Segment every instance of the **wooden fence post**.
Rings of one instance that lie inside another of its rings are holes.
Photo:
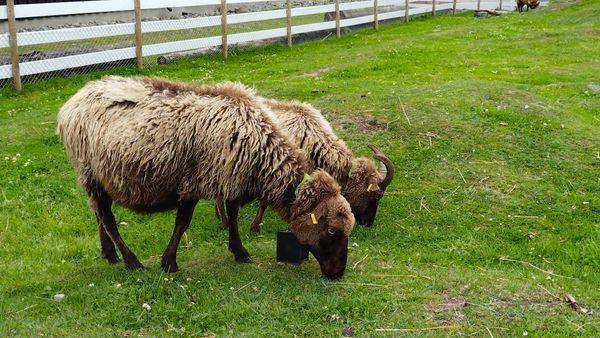
[[[453,0],[452,14],[455,15],[456,11],[456,6],[457,0]]]
[[[18,49],[17,37],[16,26],[16,21],[14,7],[14,0],[7,0],[6,4],[9,34],[9,44],[11,53],[12,73],[13,83],[16,90],[19,91],[22,89],[20,74],[19,56]]]
[[[222,51],[224,59],[227,59],[228,54],[227,35],[227,5],[226,0],[221,0],[221,24],[222,46]]]
[[[340,15],[339,4],[339,0],[335,0],[335,12],[336,30],[336,34],[337,38],[340,38],[341,34],[340,25]]]
[[[477,10],[480,10],[480,2],[482,1],[478,0],[477,1]]]
[[[134,0],[135,20],[135,35],[136,57],[136,64],[138,69],[143,69],[142,46],[142,40],[141,17],[141,0]]]
[[[409,20],[409,0],[405,0],[405,10],[404,8],[405,14],[405,22],[408,22]]]
[[[432,16],[435,16],[436,14],[436,0],[432,0]]]
[[[374,0],[374,9],[373,7],[374,15],[374,27],[377,31],[378,27],[378,1],[376,0]]]
[[[291,7],[291,0],[287,0],[286,3],[286,7],[287,27],[287,43],[288,47],[292,47],[292,32],[291,25],[292,27]]]

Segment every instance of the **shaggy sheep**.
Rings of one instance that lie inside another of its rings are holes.
[[[379,172],[370,160],[365,158],[354,158],[351,152],[343,141],[336,136],[331,127],[319,111],[309,104],[295,101],[287,102],[265,99],[266,104],[274,114],[274,118],[280,127],[298,148],[305,151],[309,156],[307,165],[309,172],[320,168],[331,174],[332,176],[342,187],[342,194],[347,200],[358,223],[370,226],[374,221],[379,201],[382,197],[394,174],[394,167],[391,161],[374,145],[368,145],[374,153],[374,158],[381,162]],[[261,202],[256,216],[251,226],[251,230],[257,233],[260,229],[260,223],[266,207],[265,203]],[[216,199],[217,214],[220,218],[223,225],[227,227],[227,221],[219,198]]]
[[[239,262],[249,262],[250,258],[239,237],[237,221],[239,205],[255,198],[265,201],[285,219],[298,239],[318,260],[323,274],[330,279],[341,278],[346,266],[348,237],[355,221],[349,205],[340,193],[340,188],[333,178],[323,171],[315,171],[308,182],[303,184],[296,197],[295,191],[304,176],[302,154],[293,147],[272,120],[268,110],[252,91],[239,84],[230,83],[195,86],[154,78],[127,78],[111,76],[89,83],[64,104],[59,113],[57,129],[79,181],[89,195],[89,204],[95,213],[100,237],[102,256],[112,263],[118,262],[115,244],[120,251],[127,266],[132,269],[144,269],[142,265],[126,245],[119,234],[111,207],[113,201],[133,210],[144,212],[152,212],[177,208],[175,227],[170,241],[162,257],[161,268],[167,272],[177,271],[176,252],[181,237],[188,227],[197,201],[202,198],[225,197],[229,222],[229,248]]]
[[[534,9],[538,7],[540,3],[540,0],[516,0],[517,6],[517,10],[522,13],[524,5],[526,8],[527,6],[527,11],[530,9]]]

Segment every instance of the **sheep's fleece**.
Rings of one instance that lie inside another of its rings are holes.
[[[220,195],[228,199],[245,200],[250,197],[257,197],[276,204],[284,189],[292,184],[294,179],[302,175],[302,166],[299,152],[293,148],[271,120],[271,115],[254,93],[240,84],[228,82],[214,85],[186,85],[155,78],[127,78],[111,76],[89,83],[70,99],[59,111],[57,131],[61,137],[81,185],[89,191],[98,181],[115,201],[135,210],[150,211],[169,208],[174,196],[193,199],[210,198]]]

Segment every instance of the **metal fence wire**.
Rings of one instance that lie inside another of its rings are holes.
[[[26,82],[40,81],[48,78],[123,66],[141,65],[151,67],[172,62],[182,57],[196,57],[210,53],[235,53],[237,48],[231,46],[244,46],[278,42],[289,43],[306,37],[337,35],[350,27],[365,25],[377,26],[378,21],[406,18],[410,15],[434,14],[438,11],[450,11],[454,9],[497,9],[503,0],[290,0],[265,1],[249,0],[177,0],[168,1],[148,0],[118,0],[63,2],[36,0],[34,4],[26,0],[9,0],[0,5],[0,89],[14,85],[19,89],[13,77]],[[16,29],[13,33],[9,28],[12,19]],[[12,35],[16,41],[16,46],[9,43]],[[13,64],[11,56],[18,59],[18,65]],[[136,49],[136,40],[142,48]],[[408,13],[404,10],[408,3]],[[136,17],[136,7],[140,15]],[[9,15],[12,9],[14,18]]]

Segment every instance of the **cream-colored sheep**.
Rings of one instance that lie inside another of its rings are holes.
[[[116,243],[128,268],[143,269],[143,265],[127,247],[118,232],[111,209],[112,201],[134,210],[148,212],[177,208],[175,227],[171,240],[162,257],[162,270],[177,271],[176,252],[181,237],[189,225],[195,205],[199,199],[222,196],[226,199],[229,224],[229,247],[238,261],[250,261],[249,254],[240,241],[237,226],[238,206],[254,198],[263,200],[281,214],[297,237],[318,259],[323,274],[330,278],[340,278],[346,266],[348,236],[354,223],[354,217],[335,180],[323,171],[314,172],[310,181],[303,185],[296,199],[295,190],[304,175],[302,155],[279,130],[263,102],[241,84],[231,83],[193,86],[155,78],[128,78],[111,76],[89,83],[64,104],[58,115],[58,131],[80,183],[89,194],[90,205],[96,214],[103,256],[111,262],[119,261],[115,248]]]

